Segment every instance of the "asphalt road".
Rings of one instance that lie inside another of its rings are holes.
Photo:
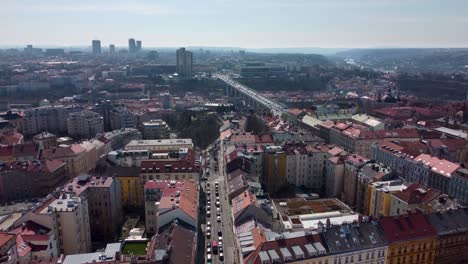
[[[218,230],[222,229],[222,238],[224,261],[221,261],[219,257],[219,249],[217,254],[212,254],[212,258],[211,263],[227,263],[231,264],[234,263],[233,227],[232,223],[231,210],[227,197],[227,192],[225,188],[225,180],[223,162],[223,158],[219,150],[215,153],[210,153],[210,174],[207,181],[201,184],[206,194],[207,188],[207,183],[210,182],[210,196],[206,199],[211,201],[210,212],[211,212],[210,217],[207,217],[207,222],[211,221],[211,238],[205,240],[211,244],[213,240],[219,241],[218,234]],[[220,207],[216,207],[216,190],[215,185],[216,181],[218,184]],[[221,222],[217,222],[216,208],[220,208],[221,212]],[[218,171],[214,169],[215,165],[214,154],[218,156]],[[207,251],[206,244],[205,246],[205,256]],[[199,205],[203,207],[208,205]],[[206,231],[204,236],[206,237]]]

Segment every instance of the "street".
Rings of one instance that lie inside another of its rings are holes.
[[[205,194],[210,189],[210,196],[207,195],[207,204],[199,206],[205,206],[207,212],[210,211],[210,217],[207,213],[207,218],[206,222],[211,224],[210,231],[211,235],[209,239],[206,235],[207,231],[205,233],[206,242],[205,243],[205,255],[206,263],[234,263],[233,229],[231,208],[228,201],[225,181],[223,158],[221,151],[217,148],[215,152],[210,152],[209,167],[209,175],[207,181],[203,182],[201,187],[204,188]],[[210,247],[211,255],[211,262],[208,260],[207,255],[208,246],[211,246],[213,241],[218,242],[218,249],[216,253]],[[221,221],[218,223],[217,214],[217,210],[220,210]],[[222,240],[219,239],[218,231],[222,230]],[[224,258],[220,261],[220,255],[221,251]],[[216,190],[216,182],[218,185],[218,193]],[[217,206],[217,196],[219,200],[219,206]],[[218,170],[215,170],[215,164],[217,164]],[[218,161],[215,161],[215,154]],[[222,246],[220,246],[220,241],[222,241]],[[210,205],[208,205],[208,201],[210,201]]]

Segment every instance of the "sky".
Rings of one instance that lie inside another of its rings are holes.
[[[126,46],[129,38],[142,39],[144,47],[214,46],[219,47],[265,48],[311,47],[334,48],[405,47],[468,47],[468,0],[250,0],[0,0],[0,45],[15,45],[22,46],[28,44],[43,46],[51,45],[60,46],[91,45],[91,39],[100,39],[104,46],[111,44]]]

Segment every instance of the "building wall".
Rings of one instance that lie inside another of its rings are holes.
[[[53,217],[58,236],[59,253],[68,255],[71,254],[77,254],[91,252],[91,244],[90,221],[88,214],[88,204],[85,199],[81,199],[76,209],[75,210],[63,211],[53,211]]]
[[[326,182],[326,193],[327,197],[331,197],[336,198],[340,196],[343,191],[344,186],[344,163],[339,163],[337,164],[328,160],[326,162],[325,174]]]
[[[365,214],[374,216],[378,216],[380,215],[385,216],[389,216],[390,212],[392,197],[391,193],[386,192],[382,190],[378,190],[375,188],[371,186],[370,188],[369,186],[369,207],[366,213]]]
[[[128,208],[135,208],[144,206],[144,201],[143,190],[140,179],[139,174],[134,176],[118,176],[117,179],[119,180],[121,189],[122,199],[122,206]]]
[[[448,190],[448,194],[453,197],[462,201],[466,203],[468,203],[468,175],[462,175],[462,173],[458,174],[456,174],[452,176],[450,182]]]
[[[454,234],[450,234],[446,235],[438,236],[436,241],[435,258],[434,263],[442,264],[461,263],[468,263],[468,232],[466,231],[464,232],[458,232]]]
[[[264,153],[264,166],[263,177],[262,181],[265,187],[265,191],[272,193],[279,191],[282,188],[286,186],[287,182],[287,155],[283,152],[279,152],[275,153]]]
[[[353,208],[356,206],[356,200],[357,180],[358,168],[353,165],[346,162],[345,164],[344,183],[344,189],[342,197],[344,202],[348,205]]]
[[[386,263],[391,264],[395,264],[399,263],[403,264],[410,263],[414,263],[429,264],[434,263],[436,246],[436,237],[428,237],[430,238],[418,239],[406,241],[391,243],[388,249],[387,258]]]
[[[4,202],[18,200],[22,200],[32,198],[31,185],[31,179],[30,175],[27,171],[17,170],[13,170],[11,171],[4,171],[0,172],[0,201]]]
[[[334,262],[330,262],[332,263],[367,263],[384,264],[386,260],[386,254],[388,248],[386,245],[385,247],[373,248],[369,249],[352,251],[347,253],[337,254],[330,256]]]
[[[92,241],[93,240],[109,242],[115,239],[119,232],[122,222],[122,218],[121,191],[120,182],[114,179],[109,187],[103,187],[101,186],[97,187],[89,186],[87,191],[83,193],[79,196],[88,198],[88,204],[91,222]]]

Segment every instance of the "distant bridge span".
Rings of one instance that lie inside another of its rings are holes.
[[[247,104],[255,109],[267,109],[271,111],[275,115],[281,116],[281,114],[285,113],[287,109],[285,105],[267,97],[256,91],[234,80],[230,77],[226,75],[218,74],[214,74],[213,77],[224,82],[227,86],[229,95],[238,97],[245,100]]]

